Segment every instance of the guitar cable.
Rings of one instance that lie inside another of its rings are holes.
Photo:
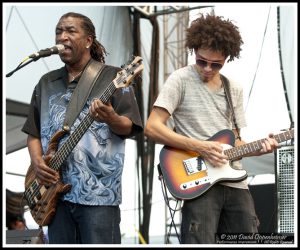
[[[174,209],[170,206],[169,199],[167,194],[167,190],[166,185],[161,172],[160,168],[160,164],[157,165],[159,174],[158,179],[159,179],[161,183],[161,187],[164,199],[167,206],[168,207],[171,218],[171,222],[169,226],[169,230],[167,234],[166,240],[166,244],[170,243],[169,239],[171,234],[171,230],[172,226],[174,227],[177,238],[180,244],[181,244],[181,242],[174,219],[175,212],[179,211],[182,209],[181,205],[178,209],[177,206],[180,202],[177,198],[176,201],[175,209]]]

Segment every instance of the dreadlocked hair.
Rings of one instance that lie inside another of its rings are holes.
[[[69,17],[78,18],[82,20],[82,22],[81,24],[83,29],[88,36],[92,36],[93,40],[93,42],[91,46],[91,50],[90,52],[91,56],[93,59],[102,63],[105,63],[105,56],[107,56],[107,54],[106,50],[102,44],[96,39],[95,28],[92,22],[88,17],[78,13],[70,12],[65,14],[59,19],[63,19]]]
[[[228,62],[240,57],[241,46],[243,43],[238,27],[233,24],[229,19],[223,20],[223,16],[218,16],[207,14],[206,18],[202,13],[201,16],[193,21],[192,20],[191,26],[187,29],[186,38],[186,47],[188,47],[191,52],[200,48],[205,49],[210,49],[214,51],[218,51],[222,53],[225,57],[225,58],[229,57]]]

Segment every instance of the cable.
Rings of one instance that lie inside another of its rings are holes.
[[[282,80],[284,91],[287,107],[288,112],[291,124],[291,128],[294,127],[294,123],[289,103],[289,99],[288,98],[286,85],[283,68],[282,55],[281,45],[280,38],[280,8],[278,5],[277,10],[277,23],[278,41],[278,45],[279,57],[280,69]]]
[[[30,31],[26,25],[25,22],[19,12],[16,6],[15,9],[15,10],[18,15],[20,19],[23,24],[23,25],[31,39],[37,50],[38,50],[38,47],[35,41],[34,40],[33,36],[31,35]],[[42,60],[44,64],[48,71],[50,71],[50,70],[47,64],[43,58],[42,59]]]
[[[167,206],[169,210],[171,217],[171,221],[169,231],[167,234],[166,241],[165,243],[168,244],[169,242],[169,238],[171,234],[171,229],[173,224],[175,231],[176,235],[179,242],[181,245],[181,242],[178,231],[177,230],[176,223],[175,225],[174,218],[175,212],[179,211],[182,209],[181,205],[179,209],[177,209],[177,207],[179,200],[177,200],[176,205],[174,210],[170,205],[169,200],[167,193],[167,189],[160,169],[159,163],[158,165],[159,179],[161,183],[161,187],[164,199]]]
[[[270,13],[271,6],[270,6],[267,20],[264,33],[262,42],[260,52],[258,61],[256,69],[252,83],[248,97],[247,103],[245,109],[246,112],[249,102],[250,98],[254,84],[256,77],[257,73],[260,63],[262,52],[264,41],[265,41],[266,33],[269,21]]]
[[[12,6],[10,11],[8,20],[6,26],[6,33],[7,31],[9,26],[13,11],[14,7],[15,6]]]

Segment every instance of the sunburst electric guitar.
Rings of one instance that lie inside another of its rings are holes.
[[[238,170],[232,168],[229,163],[219,167],[212,167],[209,163],[204,161],[198,153],[185,151],[167,146],[164,146],[160,153],[160,162],[159,167],[163,178],[169,191],[175,198],[185,200],[192,199],[203,194],[211,188],[214,184],[225,181],[234,182],[243,180],[247,178],[247,173],[244,169]],[[229,158],[229,162],[240,158],[245,155],[256,151],[262,148],[263,139],[235,147],[235,138],[234,133],[230,130],[221,130],[208,140],[211,141],[219,141],[223,147],[223,153]],[[294,138],[294,129],[293,129],[273,136],[278,143],[286,141]]]
[[[25,190],[24,194],[29,206],[31,214],[38,225],[43,226],[48,225],[55,214],[57,201],[60,195],[70,191],[71,185],[62,183],[60,180],[55,184],[49,186],[41,185],[37,181],[33,167],[30,165],[25,178]],[[63,145],[57,150],[59,141],[67,132],[62,130],[55,133],[51,139],[44,159],[47,165],[51,168],[59,172],[60,168],[73,149],[88,129],[94,120],[88,113],[74,131],[67,139]],[[115,91],[116,89],[126,87],[130,85],[133,78],[143,70],[142,59],[141,57],[135,57],[131,63],[122,68],[124,70],[119,71],[117,75],[104,91],[99,98],[102,102],[107,103]]]

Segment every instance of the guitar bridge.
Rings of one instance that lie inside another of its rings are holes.
[[[201,171],[206,170],[207,168],[204,161],[201,157],[193,157],[195,158],[191,158],[184,160],[183,159],[183,164],[185,168],[187,174],[189,175],[194,174]]]

